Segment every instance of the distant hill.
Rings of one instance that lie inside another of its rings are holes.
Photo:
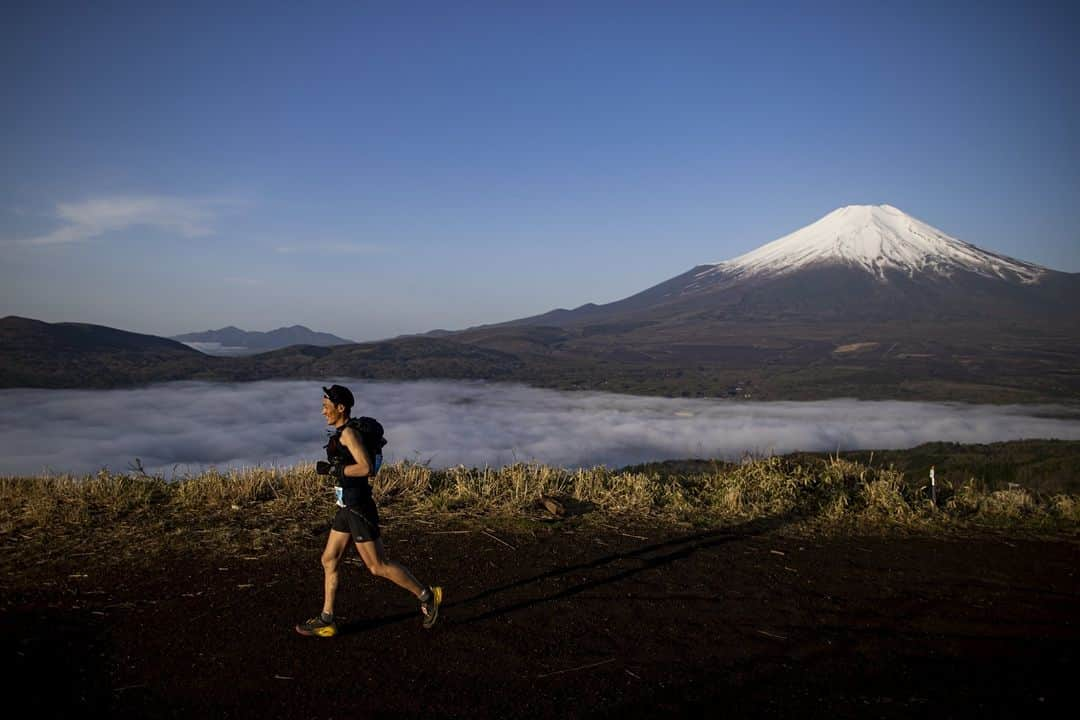
[[[310,345],[322,347],[353,344],[354,342],[328,333],[316,332],[300,324],[264,332],[243,330],[234,326],[229,326],[220,329],[174,336],[171,339],[184,343],[200,351],[211,355],[230,356],[254,354],[296,345]]]
[[[207,380],[236,382],[273,379],[310,379],[318,381],[337,375],[362,378],[405,379],[442,378],[516,380],[524,365],[512,354],[436,338],[411,337],[389,342],[331,346],[297,345],[242,357],[212,357],[172,339],[139,334],[102,326],[76,323],[49,323],[10,315],[0,321],[0,387],[85,388],[107,388],[176,380]]]
[[[208,357],[182,343],[156,336],[134,333],[98,325],[79,323],[51,323],[15,316],[0,318],[0,387],[45,387],[100,388],[197,377],[213,370],[217,359]]]

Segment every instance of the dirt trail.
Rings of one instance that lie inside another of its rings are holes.
[[[536,717],[723,714],[728,717],[905,717],[932,712],[935,717],[1061,716],[1073,711],[1080,635],[1080,548],[1075,541],[1001,538],[808,538],[747,526],[693,533],[626,528],[626,534],[565,526],[518,536],[472,532],[433,534],[430,528],[390,527],[384,536],[391,556],[409,566],[421,579],[445,585],[447,597],[437,629],[425,633],[411,596],[352,562],[345,567],[337,606],[343,632],[330,640],[299,637],[292,626],[318,611],[321,601],[320,536],[251,559],[180,556],[155,566],[122,572],[78,558],[34,566],[4,579],[1,621],[7,679],[38,712],[51,717],[91,711],[117,717],[401,717],[405,716]]]

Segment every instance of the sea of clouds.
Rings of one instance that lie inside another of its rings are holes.
[[[1080,439],[1080,415],[1075,408],[1048,406],[992,406],[951,403],[873,402],[844,399],[815,402],[755,402],[657,398],[593,392],[563,392],[510,384],[450,381],[380,382],[335,378],[322,381],[271,381],[244,383],[177,382],[120,390],[0,389],[0,475],[91,473],[100,469],[128,471],[138,457],[146,471],[175,479],[210,467],[287,466],[324,459],[328,426],[321,414],[322,386],[337,382],[351,388],[358,402],[352,414],[376,416],[387,430],[386,462],[407,459],[439,466],[498,466],[518,461],[535,461],[567,467],[605,465],[612,467],[647,461],[680,458],[738,458],[749,454],[906,448],[930,441],[978,443],[1027,438]]]

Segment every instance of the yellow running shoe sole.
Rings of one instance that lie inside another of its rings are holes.
[[[332,637],[337,634],[337,628],[334,626],[323,627],[310,630],[302,629],[300,624],[295,627],[296,632],[304,636]]]
[[[439,615],[439,607],[443,599],[443,590],[441,586],[434,586],[431,588],[434,600],[432,614],[429,616],[425,616],[423,623],[424,629],[429,629],[433,627]]]

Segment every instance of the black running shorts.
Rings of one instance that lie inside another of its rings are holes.
[[[363,542],[374,541],[380,537],[380,532],[377,508],[373,500],[361,504],[347,507],[339,507],[332,524],[332,529],[343,532],[348,532],[352,535],[354,542]]]

